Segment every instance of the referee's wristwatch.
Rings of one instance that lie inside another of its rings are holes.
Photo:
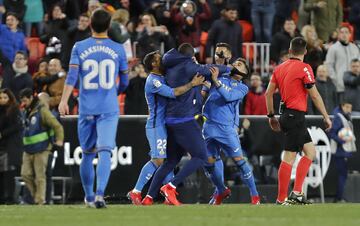
[[[271,118],[275,117],[275,114],[274,113],[269,113],[271,114],[267,114],[268,119],[269,118]]]

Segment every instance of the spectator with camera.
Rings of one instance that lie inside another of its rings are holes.
[[[359,99],[360,93],[360,61],[357,57],[351,61],[350,70],[345,72],[343,77],[345,88],[344,98],[349,101],[352,105],[352,115],[360,116],[360,97]]]
[[[351,102],[345,99],[340,105],[340,106],[335,109],[333,113],[334,117],[333,121],[333,125],[329,133],[331,140],[331,146],[333,154],[335,161],[336,168],[338,172],[338,176],[336,196],[334,202],[347,202],[344,198],[344,192],[347,178],[348,170],[348,158],[352,157],[352,152],[356,152],[355,137],[353,131],[353,126],[351,118],[352,106]]]
[[[209,5],[206,0],[199,0],[202,8],[202,12],[200,14],[194,1],[188,0],[184,1],[180,6],[180,0],[176,1],[171,10],[171,17],[174,23],[177,27],[177,40],[178,44],[185,43],[189,43],[196,48],[195,49],[199,50],[200,44],[200,34],[201,30],[200,23],[207,20],[211,19],[211,13]]]
[[[157,26],[157,23],[153,15],[148,13],[144,13],[140,18],[140,22],[136,29],[137,35],[136,40],[138,43],[136,47],[136,57],[142,59],[147,53],[158,50],[160,51],[164,44],[164,50],[166,51],[174,47],[174,42],[167,29],[165,26]]]

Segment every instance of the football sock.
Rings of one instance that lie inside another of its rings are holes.
[[[137,182],[135,186],[135,190],[141,192],[143,188],[148,182],[152,177],[154,173],[158,167],[157,167],[151,160],[147,162],[143,167],[138,178]]]
[[[255,183],[253,174],[251,169],[250,168],[248,163],[243,159],[240,160],[235,162],[237,166],[240,171],[241,175],[241,177],[244,182],[248,187],[250,191],[251,196],[258,196],[258,194]]]
[[[291,177],[292,165],[289,164],[283,161],[282,161],[279,168],[278,173],[278,195],[277,200],[281,202],[285,201],[288,195],[288,189]]]
[[[173,171],[177,163],[178,162],[170,163],[169,161],[165,161],[159,168],[155,173],[154,175],[148,191],[148,195],[154,198],[156,197],[159,192],[160,186],[161,188],[162,183],[168,174]]]
[[[82,160],[80,166],[80,175],[83,188],[83,189],[85,193],[85,197],[87,201],[93,201],[94,199],[94,190],[93,192],[94,186],[95,172],[94,170],[93,161],[96,155],[96,153],[84,153],[83,151],[82,156]]]
[[[219,174],[221,174],[221,180],[224,185],[224,165],[222,159],[217,159],[215,163],[215,171]]]
[[[98,162],[96,171],[97,177],[97,182],[96,195],[98,195],[103,196],[109,179],[111,171],[111,152],[108,150],[99,150],[98,155]]]
[[[174,176],[174,172],[172,171],[164,178],[166,179],[164,179],[162,184],[164,185],[168,183],[172,180]]]
[[[309,157],[303,156],[300,160],[297,167],[296,172],[296,177],[294,183],[294,187],[293,191],[301,193],[304,180],[308,172],[312,162],[313,161],[308,158]]]
[[[219,194],[223,192],[226,188],[224,185],[222,178],[223,178],[223,174],[221,172],[221,166],[216,167],[216,165],[215,163],[211,164],[212,163],[207,163],[205,167],[207,177],[210,179],[215,186],[216,188],[216,193]]]

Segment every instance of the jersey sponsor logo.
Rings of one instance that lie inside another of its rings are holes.
[[[313,81],[311,76],[310,72],[306,66],[304,69],[305,74],[306,73],[309,80],[310,81],[312,82]]]
[[[161,87],[162,84],[159,80],[155,79],[153,81],[153,85],[157,88]]]

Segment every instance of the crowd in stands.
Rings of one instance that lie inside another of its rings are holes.
[[[143,92],[146,75],[141,64],[143,56],[150,51],[158,50],[162,53],[185,42],[191,43],[197,51],[197,58],[200,63],[213,63],[214,46],[219,42],[229,43],[232,48],[233,58],[244,57],[251,63],[258,56],[245,51],[243,42],[270,43],[270,74],[258,76],[258,70],[254,66],[254,75],[248,83],[252,90],[244,104],[242,114],[265,114],[264,109],[252,109],[251,105],[264,104],[264,89],[274,67],[288,58],[289,41],[296,36],[303,36],[308,44],[305,62],[310,64],[316,76],[318,86],[330,112],[346,96],[352,96],[358,92],[358,84],[351,65],[359,58],[359,50],[355,42],[360,38],[360,2],[352,0],[177,0],[82,0],[75,1],[56,0],[0,0],[0,18],[3,22],[0,26],[0,60],[1,64],[0,83],[1,88],[10,88],[18,99],[19,90],[27,87],[32,88],[36,93],[47,92],[51,99],[51,108],[55,110],[65,80],[72,47],[76,42],[91,36],[91,31],[89,25],[91,12],[101,7],[112,13],[112,22],[108,37],[124,45],[131,70],[130,85],[127,91],[119,97],[121,112],[127,114],[148,114]],[[77,114],[75,90],[72,100],[72,113]],[[309,114],[318,114],[312,108],[310,103]],[[354,102],[354,110],[358,110],[357,104]],[[336,96],[335,100],[333,94],[335,86]]]

